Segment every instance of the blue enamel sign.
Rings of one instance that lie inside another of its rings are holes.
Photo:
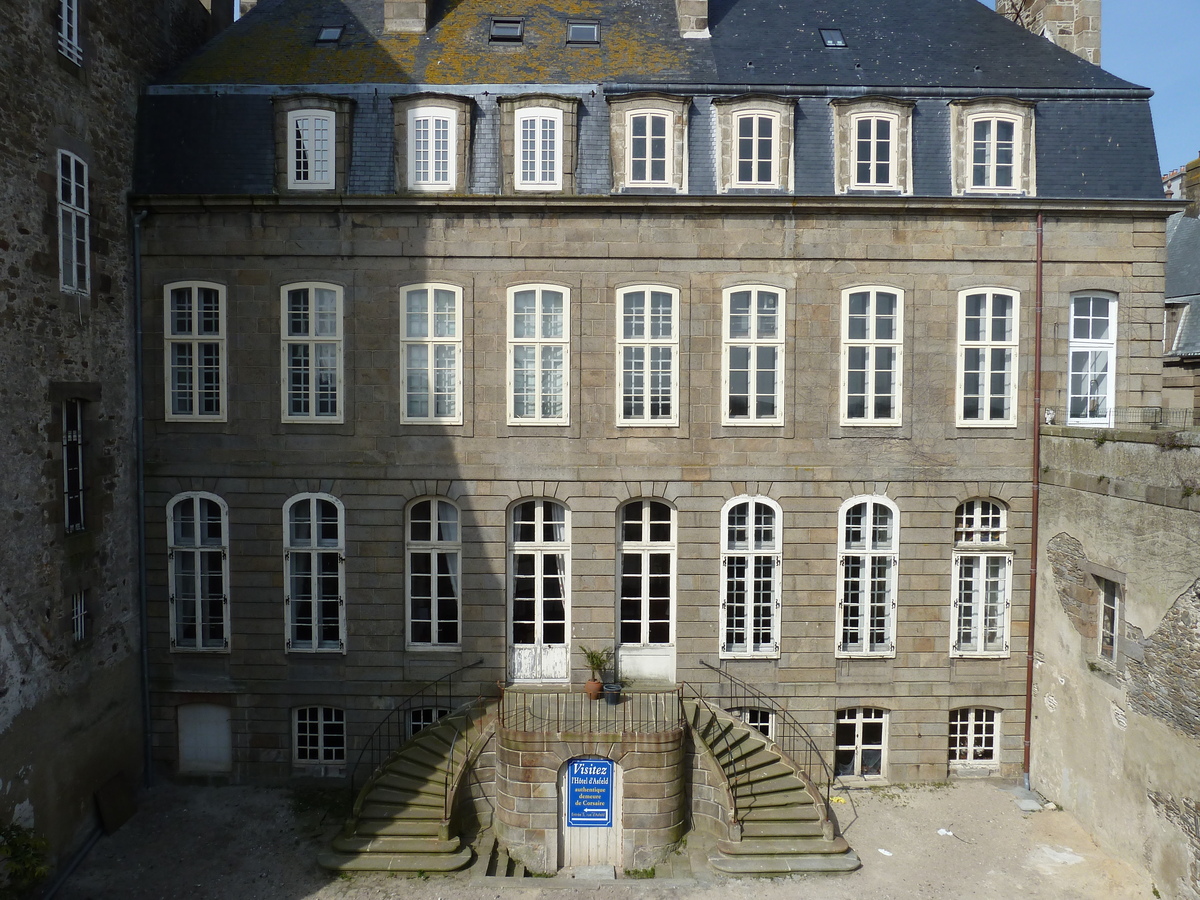
[[[613,823],[613,780],[615,765],[611,759],[577,759],[569,763],[566,776],[567,824],[573,827],[611,827]]]

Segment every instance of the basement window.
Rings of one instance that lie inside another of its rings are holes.
[[[822,41],[826,48],[846,48],[847,44],[841,29],[831,28],[823,28],[819,30]]]
[[[316,41],[317,44],[335,44],[339,42],[344,30],[344,25],[333,25],[331,26],[323,26],[319,29]]]
[[[496,17],[491,20],[489,39],[492,42],[523,42],[524,19],[519,17],[503,18]]]
[[[600,22],[592,20],[573,20],[568,22],[567,31],[567,43],[575,45],[598,45],[600,41]]]

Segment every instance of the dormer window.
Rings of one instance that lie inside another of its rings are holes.
[[[276,185],[280,191],[332,191],[345,189],[347,164],[349,160],[350,115],[354,102],[345,98],[320,95],[300,95],[276,98]]]
[[[911,193],[911,119],[914,102],[882,97],[851,98],[831,101],[835,111],[835,179],[838,193],[862,191],[883,191]]]
[[[519,17],[500,18],[498,17],[491,20],[489,38],[491,42],[509,43],[522,42],[524,31],[524,19]]]
[[[643,93],[610,98],[613,186],[616,191],[652,189],[683,191],[686,168],[686,116],[689,99],[674,96]]]
[[[403,188],[412,191],[433,191],[456,192],[465,190],[465,175],[468,171],[467,160],[471,111],[470,102],[460,97],[427,94],[395,98],[397,169]]]
[[[1035,195],[1034,160],[1034,107],[1032,103],[1005,98],[981,98],[976,100],[952,102],[954,153],[954,191],[959,195],[967,193]]]
[[[719,183],[722,191],[742,189],[789,189],[791,184],[793,104],[771,97],[744,97],[715,100],[721,137],[721,169]]]
[[[499,102],[502,113],[502,154],[504,161],[504,191],[529,192],[575,192],[575,177],[577,100],[547,95],[526,95],[517,97],[502,97]]]

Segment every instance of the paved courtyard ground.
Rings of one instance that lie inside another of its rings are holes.
[[[834,806],[846,837],[862,858],[863,868],[851,875],[739,881],[717,876],[705,867],[703,841],[694,840],[650,880],[554,878],[497,879],[470,869],[453,877],[335,876],[315,864],[315,852],[340,824],[330,810],[330,794],[240,786],[204,787],[162,784],[141,798],[139,813],[114,835],[102,838],[56,895],[56,900],[469,900],[903,900],[1013,900],[1153,900],[1156,891],[1145,872],[1103,855],[1066,810],[1022,811],[1010,785],[978,780],[946,786],[897,786],[846,793]]]

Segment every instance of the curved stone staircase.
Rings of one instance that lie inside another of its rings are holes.
[[[723,773],[735,806],[734,819],[740,826],[740,838],[719,841],[709,861],[716,870],[733,875],[779,876],[797,873],[845,873],[860,868],[860,860],[841,835],[837,835],[819,792],[808,777],[766,736],[725,712],[703,701],[685,700],[685,714],[699,751],[708,753]]]
[[[472,704],[419,731],[386,762],[358,795],[352,816],[341,833],[317,859],[323,867],[337,871],[448,872],[463,868],[472,861],[472,852],[454,832],[447,814],[462,778],[481,747],[495,729],[495,702],[484,705]]]

